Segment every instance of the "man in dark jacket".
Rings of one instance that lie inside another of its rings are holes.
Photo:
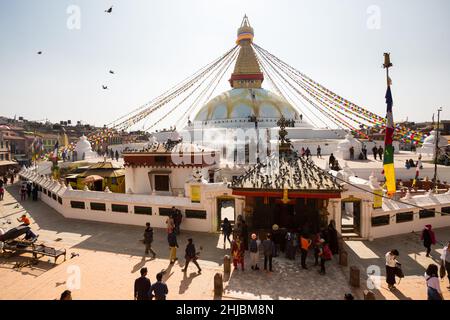
[[[378,149],[378,154],[381,161],[383,158],[383,151],[384,151],[382,147],[381,148],[381,144]]]
[[[195,246],[193,243],[193,239],[189,237],[188,242],[188,243],[185,250],[185,257],[186,261],[185,266],[183,270],[183,272],[186,272],[188,266],[191,261],[196,265],[198,269],[198,273],[201,273],[201,269],[197,261],[197,254]]]
[[[162,282],[163,275],[162,271],[156,275],[157,282],[152,285],[150,290],[152,298],[153,298],[154,296],[155,300],[166,300],[166,296],[168,293],[168,288],[166,284]]]
[[[146,255],[149,254],[150,251],[155,259],[156,254],[152,248],[153,236],[153,230],[150,225],[151,224],[147,222],[146,224],[146,228],[144,232],[144,236],[145,252]]]
[[[333,154],[332,152],[329,157],[329,165],[330,167],[334,165],[336,159]]]
[[[266,240],[264,240],[262,244],[264,256],[264,270],[267,270],[267,261],[269,264],[269,271],[272,272],[272,261],[274,250],[274,244],[271,238],[271,234],[269,233],[268,232]]]
[[[141,277],[135,280],[134,287],[134,299],[137,300],[151,300],[151,284],[150,280],[146,277],[147,275],[147,268],[145,267],[140,270]]]
[[[373,154],[374,158],[374,160],[376,160],[378,151],[378,149],[375,144],[374,147],[372,149]]]

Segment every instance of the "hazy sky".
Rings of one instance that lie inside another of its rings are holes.
[[[248,15],[255,32],[255,42],[325,86],[348,99],[381,115],[385,114],[385,74],[381,66],[384,52],[391,51],[394,106],[394,120],[428,121],[438,106],[444,106],[442,118],[450,119],[450,0],[415,1],[409,0],[340,0],[318,1],[280,0],[267,1],[233,0],[107,0],[0,0],[0,115],[12,117],[16,115],[32,120],[48,119],[54,121],[71,119],[102,125],[119,117],[153,98],[234,46],[237,30],[244,14]],[[69,5],[77,5],[81,11],[80,29],[70,30],[67,25]],[[112,5],[114,11],[109,15],[103,11]],[[376,18],[376,9],[380,10],[379,29]],[[102,84],[108,84],[110,90],[102,90]],[[115,76],[108,73],[109,69],[116,71]]]

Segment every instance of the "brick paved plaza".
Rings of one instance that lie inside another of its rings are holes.
[[[132,299],[134,281],[138,276],[141,267],[146,266],[149,270],[149,276],[153,283],[157,273],[163,269],[167,270],[164,278],[169,288],[168,299],[213,299],[213,279],[215,272],[223,272],[223,256],[230,252],[222,247],[222,239],[219,234],[184,232],[178,237],[180,262],[170,267],[168,257],[168,249],[165,230],[156,229],[154,246],[157,258],[143,257],[144,246],[139,241],[142,237],[143,229],[138,227],[66,219],[43,203],[28,200],[18,203],[18,186],[8,186],[5,198],[0,204],[0,228],[8,229],[19,224],[15,219],[25,212],[31,216],[32,228],[40,234],[39,241],[51,246],[67,249],[67,262],[60,259],[56,265],[42,258],[37,265],[20,269],[14,268],[15,263],[30,260],[29,256],[0,257],[0,299],[56,299],[65,288],[78,267],[81,272],[80,288],[72,290],[74,299]],[[375,291],[377,299],[426,299],[426,292],[422,277],[425,267],[433,259],[425,258],[417,233],[372,241],[350,241],[346,243],[349,254],[349,265],[360,266],[362,287],[353,291],[348,284],[348,267],[339,267],[336,256],[327,266],[327,276],[320,276],[314,266],[306,270],[299,269],[299,258],[294,262],[281,257],[274,259],[274,273],[252,271],[248,267],[245,272],[234,270],[224,285],[225,291],[223,299],[342,299],[345,292],[352,292],[357,298],[361,298],[366,279],[365,270],[370,265],[379,265],[382,271],[381,288]],[[392,247],[397,248],[401,254],[400,259],[407,277],[401,281],[396,292],[387,291],[384,281],[384,253]],[[192,237],[197,247],[203,246],[199,262],[203,271],[199,275],[194,265],[190,266],[186,274],[180,271],[184,261],[184,249],[187,237]],[[449,240],[450,228],[436,230],[438,241]],[[445,298],[450,299],[447,279],[440,281]],[[437,246],[432,254],[436,263],[441,247]],[[78,255],[71,259],[72,253]]]

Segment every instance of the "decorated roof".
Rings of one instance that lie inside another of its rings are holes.
[[[341,188],[334,178],[320,168],[311,160],[304,157],[300,157],[295,153],[280,157],[273,155],[267,158],[263,161],[251,167],[242,175],[234,179],[231,186],[234,190],[239,189],[245,189],[282,191],[286,189],[290,191],[298,191],[303,192],[307,191],[322,192],[340,192]]]

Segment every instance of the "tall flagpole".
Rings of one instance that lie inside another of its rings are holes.
[[[392,109],[393,105],[393,101],[391,92],[390,88],[391,84],[391,80],[389,77],[389,68],[393,66],[390,60],[390,53],[384,53],[384,62],[383,66],[386,70],[387,89],[385,97],[387,106],[386,116],[385,131],[384,147],[383,168],[384,173],[386,181],[387,192],[390,197],[396,192],[396,182],[395,175],[394,156],[393,140],[394,132],[394,125]]]

